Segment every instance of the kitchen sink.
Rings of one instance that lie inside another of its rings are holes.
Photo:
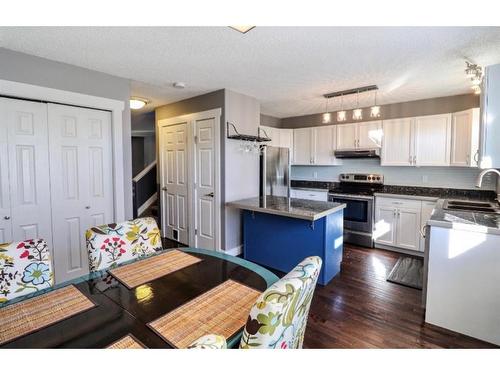
[[[443,207],[444,210],[450,210],[463,211],[474,212],[489,213],[500,214],[500,208],[498,204],[487,202],[470,201],[460,200],[445,200]]]

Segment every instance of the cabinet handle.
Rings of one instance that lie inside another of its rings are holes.
[[[416,156],[413,156],[413,164],[416,165]]]
[[[395,208],[393,212],[393,217],[396,217],[396,213],[397,211]]]
[[[4,216],[5,221],[6,220],[10,220],[10,216]]]
[[[426,226],[427,228],[427,224],[425,224],[421,227],[420,232],[422,238],[426,238],[425,231]]]
[[[409,157],[409,164],[412,165],[413,165],[413,159],[411,155]]]
[[[85,206],[85,209],[90,209],[92,207],[88,206]]]
[[[478,166],[479,162],[479,151],[478,149],[474,155],[474,160]]]

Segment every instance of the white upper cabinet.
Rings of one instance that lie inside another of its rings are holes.
[[[414,165],[421,166],[450,166],[451,114],[442,114],[440,115],[425,116],[415,118],[414,127],[414,145],[415,149],[414,156]]]
[[[293,129],[293,164],[300,165],[309,165],[313,164],[312,147],[312,128],[303,128],[299,129]]]
[[[353,124],[344,124],[336,126],[337,150],[368,149],[366,148],[372,149],[381,147],[383,129],[382,131],[382,121],[370,121],[366,122]]]
[[[293,149],[293,129],[279,129],[280,137],[280,146],[282,147],[286,147],[290,149]]]
[[[473,167],[477,167],[477,162],[479,143],[479,108],[475,108],[468,110],[459,112],[452,114],[451,141],[451,146],[450,165],[454,166]]]
[[[382,129],[382,121],[370,121],[357,124],[357,148],[361,148],[365,149],[367,148],[371,149],[376,148],[380,148],[382,143],[383,130]]]
[[[383,125],[383,132],[384,136],[382,144],[381,165],[388,166],[411,166],[413,158],[412,141],[412,132],[413,118],[403,118],[401,119],[384,120]]]
[[[356,148],[357,144],[357,124],[343,124],[336,126],[337,150],[351,150]]]
[[[334,158],[335,140],[335,130],[334,126],[321,126],[313,129],[313,142],[314,140],[313,149],[314,149],[313,162],[316,165],[332,165],[336,163],[336,159]]]
[[[319,127],[312,127],[308,128],[294,129],[293,150],[293,164],[298,165],[335,165],[339,164],[339,160],[334,157],[335,144],[336,134],[334,126],[323,126]]]
[[[272,141],[266,143],[266,145],[277,147],[284,147],[292,149],[293,145],[293,129],[284,129],[276,128],[265,126],[260,126],[261,131],[259,135],[263,136],[267,135]]]

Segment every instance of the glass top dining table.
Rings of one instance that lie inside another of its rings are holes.
[[[72,284],[95,304],[95,307],[7,343],[0,348],[105,348],[127,335],[132,335],[148,348],[172,348],[169,344],[148,327],[147,324],[213,288],[229,279],[234,280],[258,290],[262,291],[279,279],[274,274],[260,266],[240,258],[214,251],[192,248],[178,248],[203,260],[202,261],[131,289],[128,288],[106,271],[100,271],[75,279],[15,301],[10,304]],[[228,339],[228,347],[238,346],[242,330]]]

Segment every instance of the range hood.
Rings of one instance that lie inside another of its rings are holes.
[[[378,149],[365,149],[347,150],[335,151],[334,154],[335,157],[340,159],[355,158],[380,158],[380,149],[376,148]]]

